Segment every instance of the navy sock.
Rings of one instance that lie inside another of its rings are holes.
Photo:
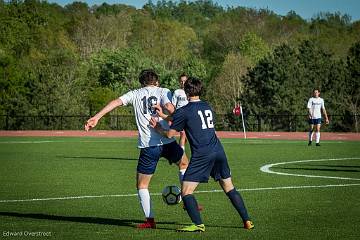
[[[239,192],[238,192],[235,188],[230,191],[226,193],[236,210],[237,210],[241,217],[244,222],[250,219],[247,212],[244,202]]]
[[[186,210],[191,219],[193,223],[197,225],[202,224],[202,222],[199,211],[198,210],[198,206],[197,202],[195,198],[192,194],[188,194],[188,195],[182,197]]]

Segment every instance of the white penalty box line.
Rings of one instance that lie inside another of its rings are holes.
[[[49,201],[64,200],[88,199],[101,198],[125,197],[133,197],[139,195],[137,194],[113,194],[111,195],[94,195],[76,196],[62,197],[44,198],[22,199],[4,200],[0,200],[0,203],[5,203],[26,202]],[[339,184],[317,185],[313,185],[293,186],[289,186],[269,187],[257,188],[237,189],[242,192],[247,191],[258,191],[281,190],[296,189],[319,188],[343,187],[360,186],[360,183],[355,183],[351,184]],[[223,192],[223,190],[206,190],[202,191],[197,191],[194,193],[210,193]],[[161,193],[153,193],[152,196],[157,196],[161,195]]]

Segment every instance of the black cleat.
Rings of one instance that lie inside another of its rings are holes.
[[[308,144],[308,146],[311,146],[312,145],[312,141],[309,141]]]
[[[320,143],[316,143],[316,146],[320,146]]]

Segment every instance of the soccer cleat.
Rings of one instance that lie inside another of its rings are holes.
[[[308,146],[311,146],[312,145],[312,141],[309,141],[308,144]]]
[[[250,230],[254,228],[254,225],[252,221],[248,220],[244,222],[244,228]]]
[[[154,218],[146,218],[145,222],[141,224],[138,224],[136,227],[140,229],[144,229],[149,228],[155,229],[156,228],[156,224],[154,220]]]
[[[179,232],[205,232],[205,226],[204,224],[196,225],[195,224],[182,228],[176,230]]]
[[[320,146],[320,143],[316,143],[316,146]]]

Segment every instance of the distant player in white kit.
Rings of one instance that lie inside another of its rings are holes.
[[[88,120],[85,126],[85,130],[88,131],[96,126],[99,120],[107,113],[120,106],[125,106],[130,104],[133,106],[139,135],[138,140],[138,146],[140,149],[140,154],[137,167],[137,186],[140,203],[146,219],[144,223],[137,225],[138,228],[156,228],[156,225],[148,188],[152,177],[155,171],[157,163],[161,157],[168,159],[169,163],[176,163],[179,167],[179,177],[180,183],[188,165],[188,160],[183,150],[176,142],[175,138],[167,138],[158,133],[156,130],[149,126],[149,120],[153,117],[157,117],[156,110],[152,107],[158,104],[172,114],[176,110],[171,102],[171,93],[169,89],[159,87],[158,75],[152,69],[144,70],[140,73],[139,78],[142,88],[131,91],[116,99],[107,104],[104,108],[93,117]],[[159,123],[165,128],[169,129],[167,122],[159,118]]]
[[[325,123],[329,125],[329,120],[327,114],[324,104],[324,100],[320,97],[320,92],[318,89],[314,89],[313,93],[313,97],[310,98],[307,105],[308,110],[309,114],[309,122],[310,126],[309,135],[309,141],[308,146],[311,146],[312,142],[313,135],[314,129],[316,130],[315,134],[316,140],[316,146],[320,146],[320,131],[322,116],[321,111],[322,111],[325,117]]]
[[[183,73],[184,74],[180,75],[179,80],[180,89],[175,90],[172,98],[172,102],[176,109],[178,109],[188,104],[188,99],[186,94],[184,90],[184,85],[187,80],[187,75]],[[185,132],[181,130],[180,134],[180,138],[179,143],[181,147],[185,150],[186,136]]]

